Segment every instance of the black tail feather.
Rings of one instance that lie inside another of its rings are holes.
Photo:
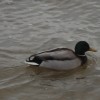
[[[27,59],[25,60],[28,62],[34,62],[40,65],[42,62],[41,58],[37,56],[33,57],[34,56],[31,56]]]

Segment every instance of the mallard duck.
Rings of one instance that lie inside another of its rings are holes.
[[[75,68],[80,66],[86,63],[87,61],[87,55],[86,57],[85,52],[90,51],[96,52],[96,50],[92,48],[90,48],[89,44],[85,41],[80,41],[76,44],[75,49],[75,51],[72,50],[67,48],[58,48],[51,50],[46,51],[32,55],[26,60],[26,63],[31,65],[35,65],[41,67],[53,69],[60,70],[66,70]]]

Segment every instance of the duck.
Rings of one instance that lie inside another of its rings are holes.
[[[75,45],[75,49],[74,47],[75,50],[72,50],[68,48],[57,48],[50,50],[45,51],[35,54],[31,55],[28,59],[26,59],[25,63],[27,63],[27,64],[36,66],[41,67],[52,69],[57,70],[67,70],[76,68],[85,64],[87,61],[88,60],[86,54],[84,54],[88,51],[97,52],[97,50],[93,48],[91,48],[89,44],[85,41],[80,41]]]

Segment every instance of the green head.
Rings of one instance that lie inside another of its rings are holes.
[[[89,44],[85,41],[80,41],[76,44],[75,49],[75,53],[78,55],[85,55],[85,52],[90,51],[96,52],[96,50],[92,48],[90,48]]]

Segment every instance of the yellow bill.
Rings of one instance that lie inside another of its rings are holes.
[[[89,51],[96,52],[97,52],[97,50],[93,48],[90,48]]]

